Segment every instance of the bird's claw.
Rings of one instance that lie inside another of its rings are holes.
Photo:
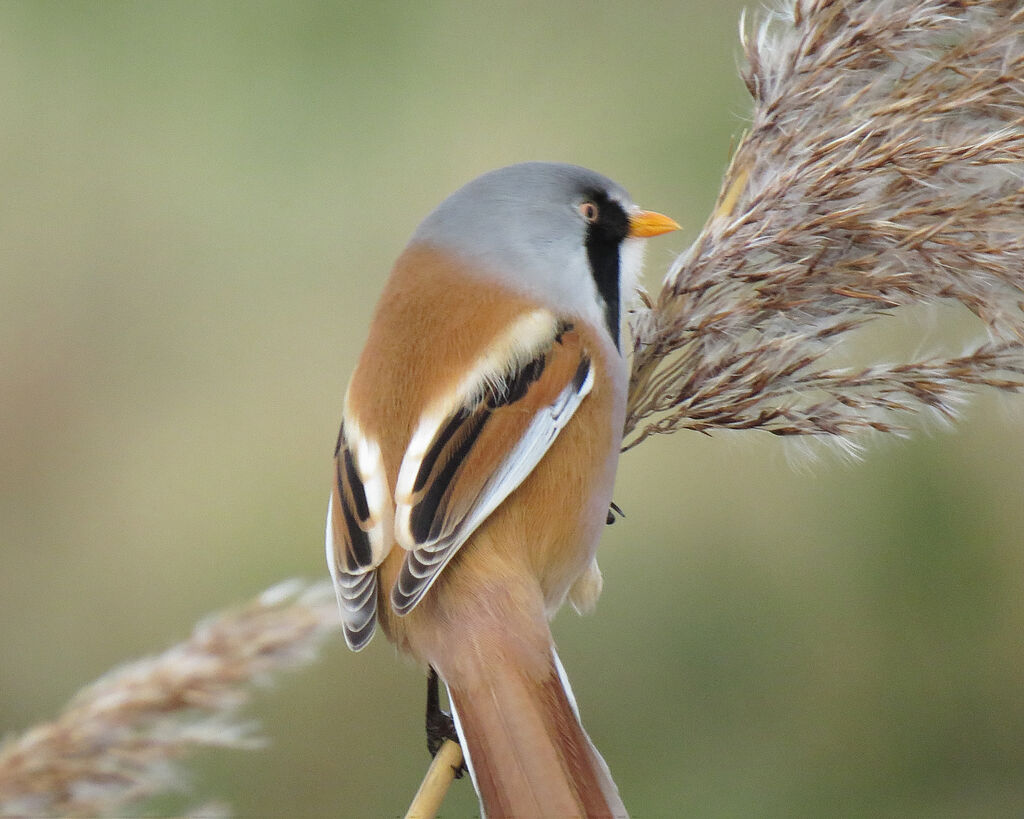
[[[426,731],[427,747],[431,757],[435,757],[446,740],[451,740],[461,745],[455,726],[454,721],[449,713],[442,710],[439,703],[438,678],[436,671],[431,667],[429,671],[428,681],[426,717]],[[467,770],[464,759],[455,770],[454,775],[456,779],[460,778]]]

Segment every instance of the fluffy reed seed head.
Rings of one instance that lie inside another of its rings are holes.
[[[744,41],[747,63],[743,77],[755,103],[751,125],[735,152],[714,212],[693,245],[673,264],[656,299],[643,296],[643,306],[632,316],[634,347],[626,449],[659,431],[760,428],[778,435],[832,436],[844,440],[867,430],[901,432],[903,414],[929,409],[951,418],[960,393],[979,385],[1017,391],[1024,382],[1024,12],[1018,3],[997,0],[795,0],[764,19]],[[828,368],[821,359],[854,329],[899,307],[957,301],[983,321],[988,335],[962,354],[848,370]]]
[[[242,607],[220,613],[198,624],[189,638],[161,654],[118,668],[79,692],[61,715],[0,746],[0,816],[84,816],[123,815],[139,800],[165,791],[180,790],[185,779],[175,762],[200,747],[254,748],[262,744],[249,725],[238,720],[238,708],[249,699],[252,684],[269,680],[274,673],[313,661],[324,638],[340,631],[334,592],[327,582],[309,586],[292,581],[277,585]]]

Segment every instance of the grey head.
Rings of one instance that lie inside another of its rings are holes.
[[[643,241],[629,236],[629,217],[638,210],[622,186],[593,171],[566,163],[530,162],[501,168],[480,176],[449,196],[420,224],[411,242],[429,244],[462,258],[475,273],[521,291],[558,312],[587,319],[598,326],[605,325],[615,345],[619,344],[623,297],[630,298],[642,261]]]

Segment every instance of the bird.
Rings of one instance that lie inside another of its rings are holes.
[[[635,206],[624,188],[597,172],[563,163],[527,162],[493,170],[463,185],[424,219],[395,263],[374,311],[366,342],[344,395],[326,527],[326,551],[348,647],[358,652],[379,627],[397,648],[440,677],[446,687],[460,744],[485,816],[619,816],[627,813],[607,766],[581,724],[576,704],[548,624],[566,599],[581,613],[593,609],[603,583],[594,553],[607,518],[625,421],[628,369],[623,343],[624,311],[635,291],[647,238],[680,228],[670,217]]]

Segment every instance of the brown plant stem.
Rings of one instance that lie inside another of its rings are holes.
[[[436,815],[463,761],[463,754],[459,744],[451,740],[445,740],[432,761],[425,776],[406,813],[406,819],[428,819]]]

